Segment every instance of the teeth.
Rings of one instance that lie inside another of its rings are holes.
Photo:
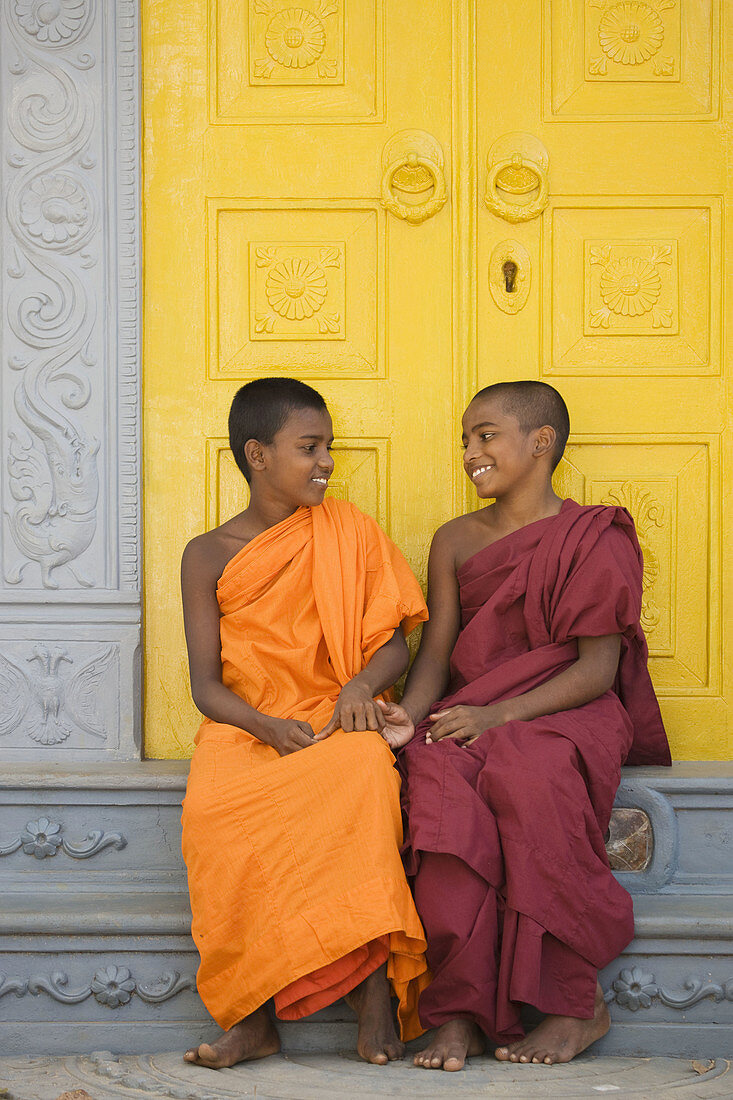
[[[328,482],[328,480],[324,478],[313,478],[312,481],[314,481],[316,484],[323,485],[327,486]]]
[[[474,480],[481,475],[487,471],[493,468],[493,465],[486,466],[482,466],[477,468],[471,472],[471,476]]]

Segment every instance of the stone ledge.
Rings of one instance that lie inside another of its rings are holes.
[[[5,762],[0,777],[0,790],[19,789],[41,790],[66,788],[108,790],[122,788],[184,791],[190,762],[186,759],[170,760],[145,760],[112,764],[105,762],[47,763]],[[662,791],[676,791],[680,793],[709,793],[717,796],[733,792],[733,761],[706,761],[702,762],[676,762],[670,767],[627,767],[622,769],[622,784],[637,783]]]

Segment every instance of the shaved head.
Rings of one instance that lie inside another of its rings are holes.
[[[498,399],[505,414],[513,417],[518,421],[521,431],[526,433],[547,425],[554,429],[556,436],[552,469],[554,470],[562,457],[570,431],[569,413],[564,400],[557,390],[545,383],[532,380],[502,382],[491,385],[479,391],[471,401]]]

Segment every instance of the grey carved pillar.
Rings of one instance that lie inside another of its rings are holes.
[[[63,760],[130,759],[140,755],[139,334],[139,26],[136,0],[0,0],[0,89],[2,96],[0,179],[3,200],[0,283],[2,298],[1,423],[0,760]]]

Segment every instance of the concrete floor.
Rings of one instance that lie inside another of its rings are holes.
[[[352,1100],[381,1100],[385,1097],[485,1097],[529,1100],[613,1097],[632,1097],[636,1100],[677,1100],[733,1097],[733,1071],[727,1059],[699,1062],[665,1057],[626,1058],[583,1055],[564,1067],[502,1064],[487,1056],[473,1059],[463,1072],[454,1074],[416,1069],[409,1060],[384,1067],[365,1065],[354,1053],[303,1054],[291,1053],[217,1072],[184,1064],[179,1051],[154,1055],[116,1057],[104,1052],[58,1058],[0,1058],[0,1096],[6,1100],[118,1100],[157,1097],[185,1100],[225,1100],[248,1096],[260,1100]]]

